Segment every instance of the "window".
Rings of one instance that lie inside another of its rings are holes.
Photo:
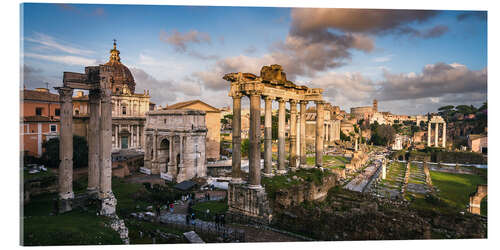
[[[75,115],[79,116],[77,115],[79,115],[79,110],[77,109],[75,109]]]
[[[60,109],[55,109],[55,116],[60,116]]]
[[[124,105],[122,108],[122,114],[125,115],[126,115],[126,108]]]
[[[39,107],[37,107],[36,110],[36,115],[41,116],[42,114],[43,108]]]
[[[51,124],[50,127],[50,132],[53,133],[57,132],[57,125],[53,124]]]

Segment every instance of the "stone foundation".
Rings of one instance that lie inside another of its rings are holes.
[[[114,193],[110,193],[106,195],[106,197],[100,199],[101,201],[100,215],[109,216],[115,214],[117,201],[113,194]]]
[[[244,183],[229,183],[228,188],[228,213],[246,216],[251,219],[259,223],[268,224],[272,221],[272,212],[267,195],[264,188],[251,188],[248,184]]]

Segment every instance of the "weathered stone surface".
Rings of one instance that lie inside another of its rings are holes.
[[[272,216],[272,212],[268,198],[264,188],[251,188],[246,184],[230,183],[228,187],[228,213],[232,213],[244,215],[254,219],[255,220],[267,224],[271,222]]]

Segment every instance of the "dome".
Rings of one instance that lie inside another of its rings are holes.
[[[113,94],[117,94],[128,93],[127,89],[133,94],[135,90],[135,81],[131,72],[128,68],[120,62],[120,56],[119,58],[120,51],[116,49],[116,41],[114,41],[114,46],[112,50],[110,50],[110,60],[104,65],[112,66],[113,70],[112,83],[112,90]]]

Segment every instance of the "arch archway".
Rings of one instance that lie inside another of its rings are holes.
[[[476,192],[471,195],[470,197],[469,212],[475,214],[481,214],[481,202],[487,195],[487,185],[478,185],[477,188]]]
[[[158,148],[158,160],[161,172],[166,172],[166,171],[168,168],[167,164],[168,164],[170,156],[170,141],[166,138],[162,140],[161,141]]]

